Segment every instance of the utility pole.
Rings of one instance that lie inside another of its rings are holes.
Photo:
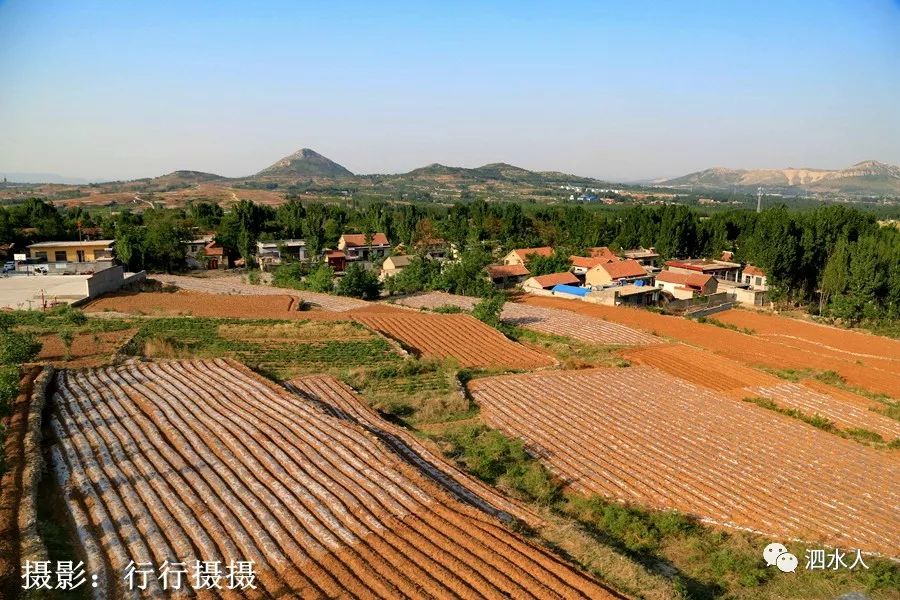
[[[757,208],[756,212],[759,213],[761,212],[761,201],[763,188],[762,187],[758,187],[757,192]]]

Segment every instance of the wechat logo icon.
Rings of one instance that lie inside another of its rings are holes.
[[[781,571],[785,573],[791,572],[795,572],[798,565],[798,560],[796,556],[789,552],[787,548],[783,544],[777,543],[771,543],[764,548],[763,553],[763,557],[767,566],[775,566]]]

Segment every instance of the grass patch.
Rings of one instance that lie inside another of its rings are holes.
[[[404,360],[386,340],[355,324],[350,324],[350,329],[355,332],[356,339],[344,339],[348,324],[344,322],[258,320],[174,317],[148,320],[141,323],[140,329],[126,348],[126,352],[133,355],[176,358],[196,357],[203,358],[231,357],[243,362],[253,369],[280,380],[311,373],[327,373],[343,378],[355,372],[365,372],[400,363]],[[296,337],[272,338],[262,334],[275,331],[295,333]]]
[[[898,440],[887,443],[880,434],[863,428],[852,428],[844,429],[837,427],[834,422],[818,414],[809,415],[797,409],[782,407],[770,399],[761,397],[747,397],[742,400],[786,416],[800,420],[812,426],[832,434],[867,445],[879,448],[888,448],[892,449],[897,447]]]
[[[515,326],[510,333],[511,339],[523,344],[551,354],[559,361],[561,368],[568,369],[574,369],[596,367],[627,367],[631,364],[620,355],[621,346],[592,344],[571,339],[567,337],[543,333]]]
[[[701,316],[695,319],[698,323],[709,324],[722,328],[750,335],[753,335],[757,332],[751,328],[740,327],[733,324],[727,323],[711,317]]]

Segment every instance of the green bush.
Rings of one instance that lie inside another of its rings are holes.
[[[25,363],[35,358],[40,351],[41,345],[33,335],[8,331],[0,331],[0,364],[12,365]]]
[[[469,472],[486,482],[516,491],[527,500],[546,505],[556,502],[561,496],[561,487],[558,481],[536,460],[527,453],[521,440],[508,438],[499,431],[490,429],[482,425],[461,427],[448,435],[453,447],[450,454],[464,465]]]
[[[381,288],[381,283],[374,272],[357,263],[352,263],[346,270],[344,275],[339,281],[337,285],[336,291],[338,295],[367,299],[376,299],[379,295]]]

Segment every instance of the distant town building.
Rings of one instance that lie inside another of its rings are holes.
[[[324,257],[327,265],[332,268],[336,272],[342,272],[346,269],[347,255],[343,250],[329,250],[324,252]]]
[[[414,257],[411,255],[394,255],[386,258],[383,262],[380,277],[383,280],[399,273],[405,268],[410,265]]]
[[[307,256],[306,251],[306,244],[305,240],[299,239],[284,239],[280,240],[257,241],[257,262],[262,266],[277,265],[282,263],[284,259],[301,261],[306,260]]]

